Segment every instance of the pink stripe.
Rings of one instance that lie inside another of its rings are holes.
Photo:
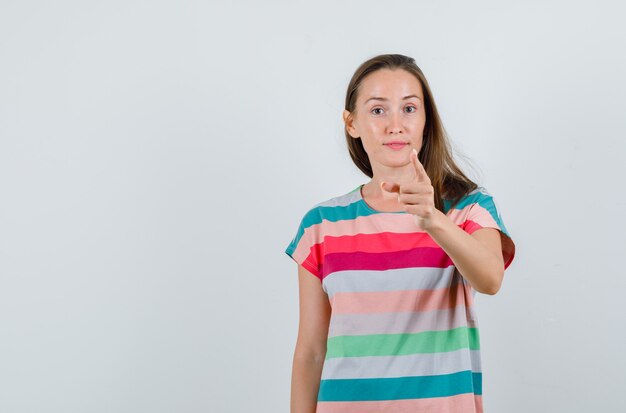
[[[472,220],[467,220],[465,224],[464,225],[464,230],[471,235],[474,232],[479,229],[485,228]]]
[[[412,214],[375,214],[366,216],[360,216],[355,219],[332,222],[324,219],[320,224],[314,225],[306,229],[294,254],[299,256],[304,254],[303,260],[309,253],[312,246],[323,243],[322,235],[329,237],[339,237],[360,234],[378,234],[383,227],[389,232],[398,234],[407,233],[415,234],[420,232],[424,233],[415,222]],[[462,225],[469,209],[471,205],[460,209],[454,209],[448,212],[447,216],[458,225]],[[358,232],[356,229],[358,222]]]
[[[473,204],[474,206],[470,214],[471,218],[468,218],[468,221],[472,221],[477,224],[481,227],[490,227],[499,228],[498,224],[493,218],[489,211],[478,204]]]
[[[317,402],[317,406],[316,413],[378,413],[382,412],[391,413],[418,412],[459,413],[483,413],[482,396],[468,393],[454,396],[437,398],[411,399],[376,401],[338,402]]]
[[[362,252],[346,253],[330,253],[324,256],[323,269],[323,278],[334,272],[348,270],[363,270],[382,271],[392,269],[423,267],[446,268],[454,264],[451,259],[444,250],[439,247],[432,248],[416,248],[384,253],[366,253]]]
[[[475,403],[476,413],[483,413],[483,400],[482,395],[476,395],[475,398]]]
[[[360,233],[352,235],[336,237],[328,236],[325,239],[324,246],[325,250],[334,253],[353,252],[357,251],[362,252],[366,252],[379,253],[401,251],[419,247],[430,248],[439,248],[439,246],[428,233],[423,232],[397,233],[386,231],[370,234],[364,234]]]
[[[462,283],[458,283],[448,288],[432,290],[422,290],[418,292],[414,290],[390,291],[360,292],[339,292],[334,294],[331,300],[331,305],[335,314],[348,313],[355,314],[397,312],[404,312],[427,311],[453,308],[457,306],[465,306],[470,307],[473,303],[471,287]]]

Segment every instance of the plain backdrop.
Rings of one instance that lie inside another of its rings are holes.
[[[291,368],[298,318],[297,266],[284,252],[305,212],[316,203],[344,193],[369,180],[349,161],[341,118],[347,83],[358,64],[380,53],[400,53],[414,57],[428,79],[456,154],[467,173],[493,195],[518,249],[498,295],[477,295],[484,373],[485,412],[621,412],[626,381],[625,238],[626,70],[624,7],[617,1],[308,1],[215,3],[200,1],[1,1],[0,6],[0,411],[9,413],[44,412],[288,412]]]

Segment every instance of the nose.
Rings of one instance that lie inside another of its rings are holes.
[[[390,116],[389,120],[388,129],[388,134],[395,134],[402,133],[402,121],[399,114],[397,112],[393,112]]]

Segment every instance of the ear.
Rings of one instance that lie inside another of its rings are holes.
[[[353,117],[351,113],[347,110],[343,110],[343,120],[345,124],[346,128],[346,129],[350,135],[354,138],[359,138],[359,137],[353,124]]]

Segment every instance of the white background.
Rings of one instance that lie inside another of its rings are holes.
[[[518,250],[498,295],[477,295],[484,373],[485,412],[621,412],[626,379],[624,292],[626,288],[624,197],[626,67],[624,9],[618,2],[529,1],[399,1],[233,2],[228,5],[199,1],[1,1],[0,6],[0,412],[286,412],[289,408],[291,363],[297,330],[298,304],[296,264],[284,253],[303,215],[313,204],[347,192],[368,179],[350,162],[343,136],[341,117],[347,83],[360,62],[383,52],[413,56],[428,78],[446,128],[468,174],[492,193]]]

